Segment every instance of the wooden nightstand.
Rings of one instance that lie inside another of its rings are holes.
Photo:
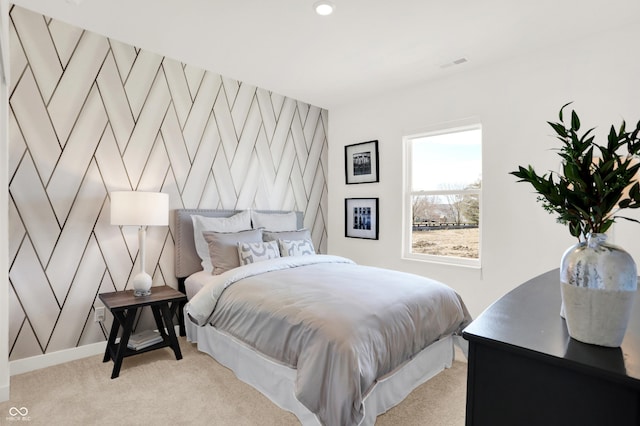
[[[122,291],[98,294],[105,307],[113,314],[114,318],[106,348],[103,363],[113,359],[114,364],[111,379],[118,377],[123,359],[126,357],[166,347],[171,347],[178,361],[183,358],[175,332],[172,318],[176,313],[177,308],[182,305],[186,298],[184,294],[168,286],[152,287],[152,295],[135,297],[132,290]],[[162,337],[163,341],[138,350],[134,350],[127,347],[137,312],[145,306],[150,306],[158,329]],[[120,342],[116,344],[116,338],[121,327],[122,329]]]

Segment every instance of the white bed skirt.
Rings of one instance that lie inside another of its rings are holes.
[[[221,364],[232,370],[239,379],[255,388],[281,408],[294,414],[304,426],[319,425],[321,424],[315,415],[295,398],[295,388],[296,370],[264,356],[237,339],[210,326],[199,327],[189,321],[185,312],[187,340],[197,344],[198,349],[210,355]],[[376,417],[399,403],[417,387],[445,369],[451,367],[455,355],[454,344],[460,346],[466,355],[466,342],[459,336],[450,336],[432,344],[395,371],[378,380],[370,392],[364,397],[365,415],[360,425],[365,426],[374,425]]]

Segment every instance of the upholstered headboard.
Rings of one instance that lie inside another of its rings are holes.
[[[241,210],[190,209],[189,209],[177,209],[174,214],[175,262],[175,274],[178,279],[183,279],[196,272],[202,270],[201,261],[196,252],[194,238],[193,225],[191,215],[199,215],[209,217],[229,217],[241,211]],[[303,228],[303,212],[296,212],[298,229]],[[256,210],[256,212],[265,213],[287,213],[287,211],[261,210]]]

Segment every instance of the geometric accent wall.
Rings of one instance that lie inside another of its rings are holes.
[[[319,252],[326,252],[327,177],[327,111],[51,19],[13,5],[10,12],[10,61],[11,65],[9,167],[10,360],[14,360],[103,341],[111,318],[104,326],[92,321],[98,293],[129,288],[131,278],[139,268],[137,232],[134,227],[118,227],[109,225],[110,192],[116,190],[162,191],[170,195],[170,208],[279,209],[304,211],[304,221]],[[147,232],[146,269],[153,277],[154,284],[175,286],[173,228],[152,226]]]

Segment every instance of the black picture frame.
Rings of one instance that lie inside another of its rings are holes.
[[[378,240],[379,230],[379,198],[345,198],[345,237]]]
[[[364,142],[345,146],[345,172],[346,184],[355,184],[379,182],[379,169],[378,146],[378,140],[371,140],[373,141]]]

